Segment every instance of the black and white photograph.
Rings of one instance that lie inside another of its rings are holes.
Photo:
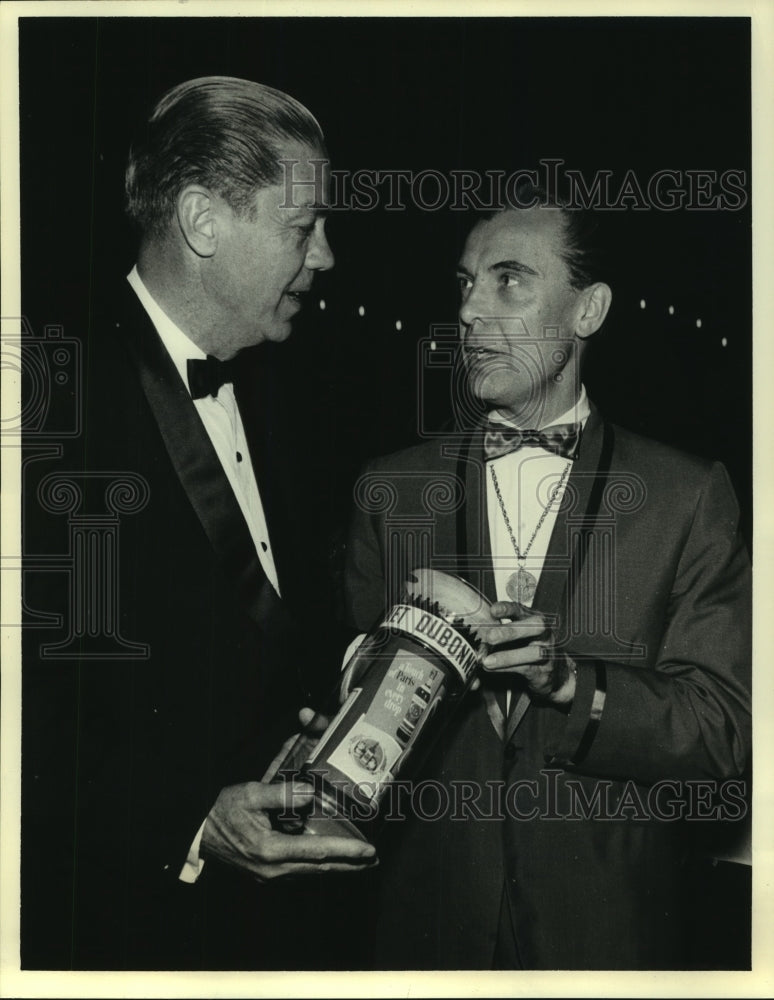
[[[210,5],[206,4],[5,4],[3,130],[2,458],[3,462],[3,996],[141,996],[430,995],[620,995],[621,982],[648,983],[653,995],[762,995],[769,900],[760,886],[767,774],[753,782],[754,704],[769,693],[760,656],[765,556],[758,454],[769,347],[760,348],[759,291],[770,283],[758,241],[766,233],[760,67],[773,20],[744,4],[676,9],[544,4]]]

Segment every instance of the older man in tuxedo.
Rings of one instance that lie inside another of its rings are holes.
[[[335,666],[319,569],[314,503],[291,446],[284,447],[283,395],[272,371],[266,346],[284,341],[317,273],[334,265],[320,207],[325,146],[319,125],[306,108],[285,94],[250,81],[216,77],[183,82],[161,98],[130,154],[126,178],[129,214],[140,230],[139,254],[128,278],[95,297],[85,348],[85,432],[43,474],[66,478],[82,499],[74,518],[95,512],[115,524],[119,490],[134,491],[131,514],[120,518],[117,551],[88,558],[75,567],[75,590],[49,573],[33,593],[36,608],[61,614],[71,633],[55,651],[32,621],[24,636],[22,964],[30,968],[319,968],[326,960],[322,935],[297,937],[296,929],[324,904],[335,923],[332,884],[316,874],[362,869],[374,851],[345,839],[287,835],[272,828],[272,813],[284,804],[284,787],[260,780],[319,683],[326,687],[325,657]],[[27,496],[27,538],[49,553],[46,531],[60,521],[55,505]],[[72,609],[85,590],[97,599]],[[299,183],[287,188],[284,169]]]
[[[606,422],[587,397],[579,372],[589,339],[604,321],[613,295],[598,262],[594,219],[547,198],[545,191],[524,185],[517,206],[478,219],[460,257],[461,416],[484,412],[475,424],[372,463],[360,481],[348,556],[348,605],[352,624],[366,630],[419,559],[468,578],[487,596],[502,624],[491,628],[491,651],[483,661],[479,689],[469,695],[425,765],[428,795],[412,794],[384,841],[376,929],[376,968],[650,969],[680,967],[685,961],[682,819],[739,818],[750,743],[750,640],[749,565],[738,530],[738,508],[724,468],[647,440]]]

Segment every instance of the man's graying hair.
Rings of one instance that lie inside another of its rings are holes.
[[[213,76],[194,79],[175,86],[159,100],[143,130],[130,149],[125,183],[127,213],[143,233],[163,233],[174,214],[177,195],[189,184],[198,183],[221,195],[238,214],[250,217],[257,189],[280,182],[282,174],[278,161],[290,140],[318,149],[324,157],[324,138],[318,122],[302,104],[281,91],[248,80]]]

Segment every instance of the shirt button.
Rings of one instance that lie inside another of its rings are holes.
[[[504,750],[504,756],[506,760],[511,761],[515,759],[516,755],[516,749],[514,745],[508,742]]]

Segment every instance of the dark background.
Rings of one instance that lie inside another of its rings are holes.
[[[750,193],[750,28],[748,18],[569,19],[167,18],[21,18],[20,28],[22,304],[30,328],[38,338],[53,323],[89,351],[91,297],[132,268],[136,241],[123,215],[123,173],[130,138],[161,93],[186,78],[217,73],[252,78],[287,91],[307,105],[323,124],[334,166],[338,170],[517,170],[556,157],[591,180],[596,171],[611,170],[617,182],[631,168],[644,185],[655,170],[744,171]],[[350,507],[352,481],[365,458],[412,443],[420,430],[439,429],[451,416],[448,370],[417,373],[420,345],[439,328],[454,328],[457,304],[454,268],[469,221],[462,212],[379,209],[333,214],[328,227],[338,266],[318,279],[318,296],[286,345],[265,350],[294,414],[310,428],[298,455],[310,468],[309,503],[331,505],[336,528],[343,529]],[[635,430],[726,464],[741,502],[745,534],[751,539],[752,343],[751,322],[751,205],[736,211],[625,211],[605,214],[612,243],[613,310],[597,340],[585,379],[592,397],[608,417]],[[723,866],[712,874],[696,868],[696,967],[744,967],[749,960],[749,871]],[[22,378],[29,399],[33,372],[29,366]]]
[[[744,18],[496,18],[135,18],[22,18],[20,47],[23,309],[35,333],[55,322],[88,344],[90,290],[131,269],[135,239],[122,214],[124,165],[130,137],[160,94],[184,78],[212,74],[242,75],[286,90],[307,105],[322,123],[335,169],[516,170],[554,156],[591,179],[597,170],[614,171],[613,190],[630,167],[644,185],[655,170],[743,170],[750,186],[749,20]],[[726,463],[738,493],[748,540],[751,530],[751,213],[749,202],[742,210],[605,212],[613,243],[614,308],[598,339],[586,379],[592,396],[607,415],[632,429]],[[277,355],[291,404],[316,429],[322,465],[334,470],[324,483],[342,520],[347,516],[352,478],[365,457],[413,443],[418,427],[439,428],[451,413],[444,371],[417,379],[418,346],[436,324],[454,325],[456,310],[454,267],[468,223],[465,212],[378,209],[333,214],[328,227],[338,266],[317,281],[324,312],[314,303]]]

